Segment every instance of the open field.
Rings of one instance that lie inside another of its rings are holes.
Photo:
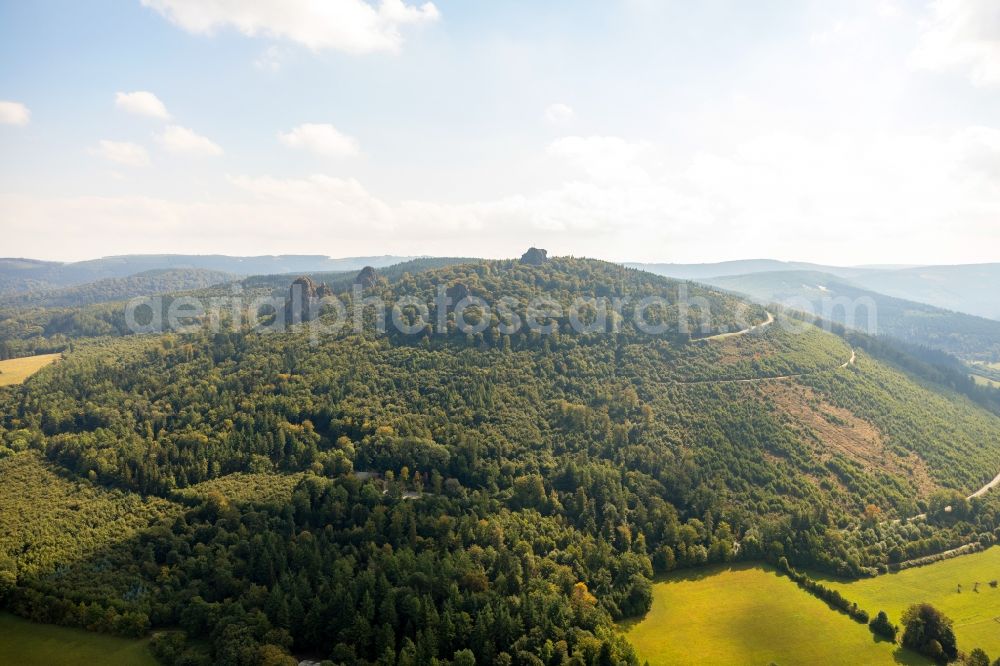
[[[102,664],[110,666],[154,666],[157,662],[149,651],[147,640],[131,640],[51,625],[36,624],[7,613],[0,613],[0,663],[26,666],[58,664],[64,666],[89,666],[93,664]]]
[[[995,388],[1000,388],[1000,382],[992,379],[975,374],[970,375],[977,385],[986,386],[991,386]]]
[[[18,358],[0,361],[0,386],[18,385],[22,383],[41,368],[54,362],[62,356],[57,353]]]
[[[873,614],[879,610],[885,610],[893,622],[898,624],[902,613],[909,604],[926,601],[937,607],[954,621],[959,650],[969,651],[980,646],[994,659],[1000,655],[1000,587],[991,588],[988,581],[1000,579],[1000,546],[985,551],[962,556],[921,567],[858,581],[828,581],[829,585]],[[973,591],[975,582],[979,583],[978,592]]]
[[[651,611],[640,621],[630,623],[623,628],[642,659],[653,666],[659,664],[834,664],[923,664],[922,658],[887,642],[875,640],[868,628],[831,609],[823,602],[801,590],[789,579],[758,565],[736,565],[711,567],[672,575],[654,583],[654,599]]]

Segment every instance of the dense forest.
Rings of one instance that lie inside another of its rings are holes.
[[[106,278],[90,283],[57,289],[23,292],[0,299],[0,308],[49,307],[76,307],[94,304],[127,300],[134,297],[204,288],[233,280],[235,276],[224,272],[199,269],[164,269],[139,273],[125,277]]]
[[[638,661],[614,623],[648,610],[654,574],[715,561],[764,560],[851,576],[869,575],[964,543],[992,543],[998,534],[1000,507],[993,498],[962,499],[1000,471],[1000,419],[967,396],[906,366],[908,357],[800,322],[715,341],[702,338],[765,320],[764,310],[723,293],[602,262],[561,257],[543,262],[491,261],[429,265],[383,274],[363,285],[365,298],[432,300],[439,286],[486,301],[626,297],[631,301],[599,328],[579,333],[560,315],[551,334],[506,333],[503,319],[485,312],[482,331],[464,334],[446,311],[444,331],[344,330],[316,339],[305,324],[283,332],[240,330],[117,336],[111,330],[72,339],[64,359],[21,386],[0,390],[0,473],[19,480],[5,499],[5,513],[43,511],[36,522],[52,524],[42,535],[7,529],[0,538],[0,593],[7,608],[31,619],[135,636],[160,627],[155,649],[164,663],[287,664],[290,654],[344,664],[618,664]],[[653,313],[669,331],[655,336],[634,326],[634,302],[657,295],[670,304]],[[355,280],[331,275],[329,288],[348,303],[356,296]],[[42,502],[29,488],[32,475],[51,479],[51,500]],[[91,529],[57,536],[72,514],[82,516]],[[26,315],[11,314],[7,326],[23,325]],[[256,288],[287,288],[287,283],[263,281]]]

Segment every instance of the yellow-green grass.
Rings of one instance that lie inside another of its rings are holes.
[[[967,652],[979,646],[995,659],[1000,656],[1000,593],[1000,587],[992,588],[988,583],[993,580],[1000,580],[1000,546],[988,550],[938,562],[925,566],[863,580],[846,582],[830,581],[828,585],[840,590],[843,595],[871,613],[884,609],[894,623],[899,624],[903,611],[912,603],[929,602],[953,620],[959,649]],[[978,581],[978,592],[972,590]]]
[[[974,381],[978,385],[985,386],[989,386],[997,388],[1000,388],[1000,382],[992,379],[975,374],[970,375]]]
[[[5,386],[21,384],[28,378],[43,367],[52,363],[61,357],[60,353],[53,354],[39,355],[0,361],[0,386]]]
[[[97,664],[112,666],[155,666],[157,662],[149,650],[148,640],[133,640],[92,633],[76,629],[34,623],[6,613],[0,613],[0,663],[22,666],[49,666],[55,664],[62,666],[90,666]]]
[[[635,647],[641,660],[653,666],[671,664],[862,664],[925,663],[919,656],[890,643],[876,639],[867,627],[833,610],[825,603],[800,589],[788,578],[762,566],[740,565],[725,567],[712,567],[671,575],[655,583],[652,608],[643,619],[624,625],[625,635]]]

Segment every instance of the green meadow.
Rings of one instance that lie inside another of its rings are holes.
[[[95,664],[110,666],[155,666],[157,662],[149,651],[147,640],[133,640],[114,637],[63,627],[33,623],[6,613],[0,613],[0,663],[22,666],[49,666],[55,664],[62,666],[91,666]]]
[[[651,666],[670,664],[886,664],[924,664],[921,658],[890,643],[876,640],[868,628],[829,608],[825,603],[801,590],[789,579],[759,565],[735,565],[707,568],[674,574],[655,582],[652,608],[642,620],[624,625],[625,634],[635,647],[642,661],[648,661]]]
[[[1000,657],[1000,585],[995,588],[989,585],[989,581],[1000,580],[1000,546],[985,551],[938,562],[930,565],[858,581],[827,581],[828,586],[838,589],[846,597],[872,613],[885,609],[893,622],[898,624],[902,612],[912,603],[926,601],[937,607],[953,620],[959,649],[967,652],[977,647],[984,649],[993,659]]]

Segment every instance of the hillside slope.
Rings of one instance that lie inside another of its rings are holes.
[[[826,273],[809,271],[781,271],[705,279],[705,283],[745,294],[764,303],[781,303],[797,309],[811,309],[812,313],[834,322],[878,335],[886,335],[914,345],[921,345],[951,353],[964,359],[986,361],[1000,360],[1000,322],[902,299],[865,289]]]
[[[1000,321],[1000,302],[997,298],[996,287],[1000,282],[1000,263],[987,264],[948,266],[931,266],[890,271],[883,271],[857,276],[856,281],[861,286],[896,297],[930,304],[938,307],[967,313]]]
[[[76,286],[40,291],[31,291],[12,296],[0,298],[0,308],[51,307],[78,307],[94,304],[126,300],[134,297],[197,289],[234,280],[235,275],[218,271],[191,268],[154,270],[125,277],[107,278]]]
[[[997,510],[990,496],[946,517],[938,499],[972,492],[1000,470],[1000,419],[962,397],[880,360],[813,326],[777,322],[744,335],[712,340],[698,337],[767,321],[767,313],[730,295],[601,262],[560,257],[537,265],[508,260],[456,265],[369,282],[365,298],[429,300],[440,287],[496,304],[502,296],[515,299],[511,312],[524,318],[526,300],[542,297],[564,305],[554,333],[503,332],[508,315],[466,313],[486,326],[476,333],[456,330],[454,311],[445,312],[445,330],[415,325],[413,334],[340,331],[317,337],[307,324],[282,333],[248,331],[149,336],[79,343],[63,362],[43,370],[25,387],[0,392],[2,441],[42,451],[52,463],[104,485],[190,503],[184,516],[169,515],[123,545],[142,583],[125,607],[209,641],[215,663],[243,663],[269,651],[322,655],[345,662],[403,658],[419,663],[469,650],[485,661],[564,663],[573,658],[637,664],[631,648],[613,629],[612,620],[648,610],[653,573],[712,562],[785,557],[796,564],[855,576],[976,537],[991,538]],[[58,612],[63,597],[95,595],[75,582],[41,574],[17,580],[18,612]],[[564,307],[576,297],[629,299],[602,330],[575,331]],[[652,296],[663,299],[653,318],[668,325],[666,333],[647,333],[635,325],[635,305]],[[909,517],[929,508],[926,522],[901,525],[877,517]],[[270,487],[275,490],[256,494],[229,490],[247,480]],[[96,597],[95,604],[121,604],[121,598]],[[689,296],[700,305],[685,311],[680,300]],[[78,565],[84,570],[102,560],[99,554]],[[699,326],[705,309],[713,313],[709,327]]]
[[[411,258],[389,256],[371,257],[333,258],[321,255],[275,255],[248,257],[217,255],[121,255],[76,262],[53,262],[28,259],[0,258],[0,296],[8,296],[31,291],[42,291],[83,284],[109,278],[123,278],[147,271],[197,269],[241,275],[247,275],[348,270],[358,270],[365,265],[388,266]]]

